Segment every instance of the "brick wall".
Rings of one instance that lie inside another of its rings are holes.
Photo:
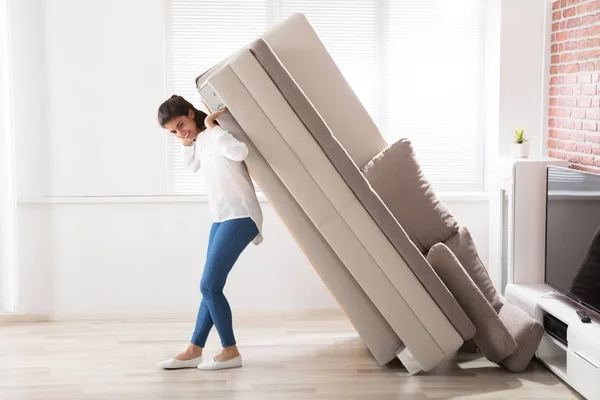
[[[569,160],[574,168],[600,173],[600,0],[558,0],[553,3],[550,85],[549,124],[549,138],[548,147],[550,156]]]

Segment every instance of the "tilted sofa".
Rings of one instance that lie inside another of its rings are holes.
[[[220,125],[249,146],[246,164],[253,177],[378,362],[383,365],[398,356],[410,372],[428,371],[461,348],[479,348],[485,357],[516,373],[525,369],[534,355],[543,333],[541,324],[516,307],[503,302],[491,283],[467,228],[459,224],[438,197],[422,172],[409,139],[403,139],[391,144],[387,142],[345,79],[309,22],[303,14],[295,14],[198,77],[196,83],[199,93],[205,93],[207,86],[229,109],[219,120]]]

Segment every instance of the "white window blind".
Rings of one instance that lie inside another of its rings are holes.
[[[172,74],[174,92],[187,97],[196,105],[199,99],[194,82],[196,76],[261,34],[269,27],[296,12],[304,13],[316,30],[344,75],[390,143],[400,138],[410,138],[425,173],[438,190],[470,190],[483,188],[483,114],[484,0],[278,0],[201,2],[190,0],[171,0]],[[178,154],[173,152],[173,187],[176,192],[201,193],[204,189],[200,177],[191,175],[181,166]]]
[[[484,0],[402,0],[387,2],[385,10],[384,57],[382,101],[383,114],[378,123],[390,143],[404,136],[413,143],[417,157],[427,177],[438,190],[470,190],[483,188],[483,165],[484,149],[483,110],[484,28]]]
[[[263,33],[268,27],[269,2],[265,0],[229,0],[209,1],[187,0],[172,0],[170,16],[170,38],[171,82],[172,92],[182,96],[192,103],[196,108],[205,111],[195,85],[196,77]],[[171,141],[172,169],[172,189],[175,193],[192,194],[206,194],[202,170],[195,174],[190,173],[180,158],[180,141],[174,137]]]

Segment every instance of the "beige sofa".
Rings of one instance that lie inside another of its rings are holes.
[[[423,175],[408,140],[388,144],[342,75],[316,33],[303,15],[297,13],[198,78],[196,82],[200,93],[208,84],[230,110],[218,122],[250,147],[247,166],[263,191],[338,302],[378,362],[383,365],[398,356],[410,372],[431,369],[472,339],[486,357],[518,372],[527,366],[541,338],[542,328],[537,322],[502,302],[487,277],[467,230],[459,225],[437,197]],[[473,298],[484,299],[477,307],[472,304]]]

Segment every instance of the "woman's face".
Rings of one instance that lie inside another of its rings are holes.
[[[174,135],[179,138],[186,141],[192,141],[197,138],[200,132],[195,122],[194,117],[194,112],[191,110],[189,110],[188,115],[176,117],[169,121],[164,125],[165,129],[166,129]]]

